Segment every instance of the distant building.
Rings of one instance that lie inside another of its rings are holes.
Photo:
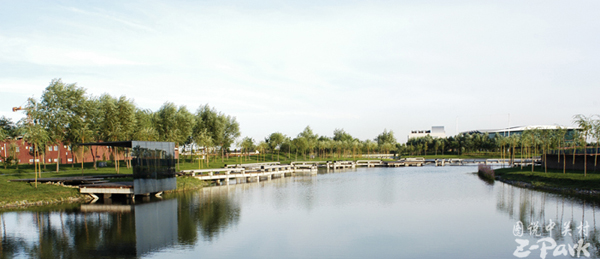
[[[485,134],[487,133],[490,138],[494,138],[497,134],[502,136],[507,137],[511,135],[521,135],[524,131],[529,130],[537,129],[542,130],[556,130],[560,128],[567,129],[567,136],[572,136],[573,132],[578,128],[574,127],[564,127],[553,125],[530,125],[528,126],[517,126],[500,129],[484,129],[462,132],[460,133],[467,134],[471,134],[475,133],[480,134]]]
[[[430,136],[433,138],[445,138],[446,136],[444,126],[432,126],[432,130],[414,130],[408,135],[408,139],[421,137]]]

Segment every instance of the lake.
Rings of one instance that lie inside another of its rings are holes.
[[[485,183],[475,173],[477,166],[454,166],[438,167],[427,166],[402,168],[367,168],[302,175],[254,183],[209,187],[196,191],[140,200],[133,204],[126,200],[117,200],[104,204],[65,205],[49,209],[41,208],[18,212],[1,213],[2,258],[28,258],[33,257],[56,258],[106,257],[145,258],[448,258],[547,258],[586,257],[585,251],[593,258],[600,257],[599,225],[596,221],[599,204],[588,200],[518,188],[497,181],[493,184]]]

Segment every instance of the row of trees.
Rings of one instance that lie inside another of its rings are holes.
[[[559,163],[561,154],[565,161],[567,154],[572,154],[572,163],[575,164],[575,154],[579,152],[584,154],[584,174],[587,175],[587,153],[590,145],[595,147],[594,165],[597,166],[598,149],[600,137],[600,115],[595,115],[587,117],[580,114],[573,117],[574,124],[578,125],[578,130],[569,130],[565,128],[550,129],[534,128],[528,129],[520,134],[514,134],[507,136],[496,134],[492,138],[488,134],[474,133],[462,133],[456,136],[435,139],[429,136],[410,139],[407,144],[397,147],[400,153],[413,155],[446,153],[450,151],[456,154],[486,152],[498,152],[502,158],[514,160],[517,153],[523,158],[531,158],[539,156],[546,157],[548,153],[553,152],[559,155]],[[565,165],[563,161],[563,171],[565,171]]]
[[[363,154],[384,153],[397,153],[403,155],[425,155],[451,152],[455,154],[478,152],[500,152],[502,157],[514,156],[519,152],[527,157],[546,154],[549,150],[568,146],[575,147],[585,147],[593,139],[597,148],[600,137],[600,117],[596,115],[588,117],[576,114],[573,121],[581,128],[569,137],[566,129],[551,130],[533,129],[525,131],[522,135],[513,135],[506,137],[499,134],[492,138],[485,134],[460,134],[456,136],[435,139],[429,136],[411,139],[405,144],[397,143],[392,131],[385,130],[375,138],[362,141],[341,129],[336,129],[333,133],[333,137],[319,136],[308,126],[294,138],[275,131],[260,142],[247,136],[236,143],[240,135],[239,125],[234,117],[226,115],[207,105],[201,105],[194,114],[184,106],[179,106],[168,102],[155,112],[137,107],[132,100],[122,96],[117,98],[106,94],[99,96],[87,96],[85,89],[73,84],[65,84],[59,79],[54,79],[47,87],[39,100],[29,99],[24,109],[28,117],[15,125],[5,118],[0,119],[0,139],[22,137],[34,147],[31,151],[36,158],[44,155],[46,145],[65,143],[76,155],[91,152],[95,159],[94,150],[76,145],[78,143],[102,141],[106,142],[130,140],[155,141],[171,141],[191,152],[200,147],[208,153],[225,156],[233,145],[240,147],[245,154],[258,150],[262,154],[270,152],[280,154],[281,152],[312,158],[328,158],[357,157]],[[112,154],[117,172],[119,167],[118,162],[129,153],[114,147]],[[204,159],[209,163],[207,154]],[[59,162],[55,169],[59,170]]]
[[[195,113],[191,113],[185,106],[180,106],[167,102],[159,110],[155,112],[137,107],[132,100],[122,96],[118,98],[105,94],[98,97],[86,95],[86,90],[74,84],[65,84],[59,79],[54,79],[45,90],[39,100],[30,98],[24,108],[28,117],[15,125],[5,124],[0,134],[3,139],[19,136],[32,145],[32,152],[36,159],[44,155],[47,145],[62,143],[70,147],[74,154],[92,152],[94,159],[94,167],[96,164],[94,150],[76,144],[80,143],[101,141],[107,142],[131,140],[152,141],[164,141],[175,142],[178,146],[187,144],[194,143],[214,152],[227,150],[239,136],[239,125],[235,117],[226,115],[207,105],[200,106]],[[112,154],[117,172],[119,167],[119,160],[129,153],[114,147]],[[59,162],[55,169],[59,170]],[[60,154],[61,145],[58,145]]]
[[[373,140],[369,139],[362,141],[346,132],[342,129],[336,129],[333,133],[333,137],[319,136],[313,132],[309,125],[295,137],[290,137],[278,132],[272,133],[263,140],[258,142],[249,137],[244,137],[238,144],[241,148],[243,153],[247,154],[256,150],[262,153],[277,153],[278,157],[281,151],[297,159],[299,153],[305,160],[308,154],[308,159],[317,158],[325,159],[326,158],[338,159],[344,157],[350,157],[355,158],[363,154],[388,153],[394,150],[397,144],[396,140],[392,131],[385,130]]]

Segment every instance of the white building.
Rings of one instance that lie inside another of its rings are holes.
[[[536,129],[541,130],[557,130],[561,128],[567,130],[567,136],[572,136],[574,130],[579,129],[576,127],[568,127],[553,125],[531,125],[527,126],[516,126],[500,129],[482,129],[466,132],[461,133],[476,133],[483,134],[487,133],[490,138],[494,138],[497,133],[502,136],[507,137],[511,135],[521,135],[524,131]]]
[[[434,138],[445,138],[446,136],[444,126],[432,126],[431,130],[414,130],[408,135],[408,139],[428,136],[428,135]]]

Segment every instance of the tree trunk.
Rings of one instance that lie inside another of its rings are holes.
[[[596,149],[594,150],[595,154],[594,169],[594,173],[596,170],[597,165],[598,149],[598,141],[596,144]]]
[[[587,143],[584,147],[584,177],[588,176],[587,175]]]
[[[97,171],[96,164],[96,157],[94,153],[93,148],[90,148],[90,152],[92,155],[93,165],[94,169],[96,169]]]
[[[72,145],[70,146],[71,148],[71,154],[72,158],[71,163],[73,169],[74,167],[74,162],[75,162],[74,158],[74,154]]]
[[[566,172],[566,152],[563,152],[563,174],[567,173]]]
[[[83,177],[84,169],[84,147],[82,146],[79,147],[82,149],[81,159],[81,163],[82,175]],[[83,140],[82,142],[84,142]]]
[[[38,170],[37,169],[38,162],[36,161],[37,155],[37,147],[35,147],[34,150],[34,166],[35,182],[35,188],[37,189]]]
[[[117,156],[116,147],[111,148],[113,149],[113,159],[116,173],[119,174],[118,165],[117,160],[118,162]]]
[[[56,166],[56,171],[58,174],[59,170],[60,158],[61,157],[60,154],[60,149],[61,151],[60,145],[56,146],[58,147],[58,152]]]

